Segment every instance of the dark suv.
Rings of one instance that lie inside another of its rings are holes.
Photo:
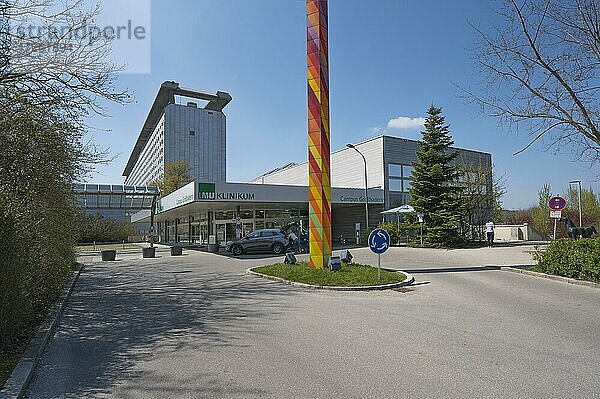
[[[272,252],[275,254],[283,254],[289,245],[289,241],[283,231],[279,229],[262,229],[255,231],[240,239],[228,243],[225,249],[235,255],[240,255],[245,252]]]

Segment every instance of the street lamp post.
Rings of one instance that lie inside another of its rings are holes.
[[[366,159],[362,153],[352,144],[346,144],[346,147],[353,149],[359,153],[363,159],[364,163],[364,170],[365,192],[365,199],[366,221],[366,230],[368,231],[369,227],[368,212],[368,192],[367,171],[367,164]]]
[[[574,181],[570,181],[569,184],[573,184],[577,183],[578,185],[578,199],[579,217],[579,227],[582,227],[582,215],[581,196],[581,180],[572,180]]]
[[[421,247],[423,247],[423,232],[424,214],[421,212],[419,212],[417,216],[418,216],[418,220],[420,224],[420,239]]]

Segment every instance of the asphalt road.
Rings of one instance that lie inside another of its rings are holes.
[[[90,264],[84,269],[56,334],[45,353],[28,392],[28,398],[330,398],[596,398],[600,389],[600,290],[479,267],[485,264],[529,264],[531,246],[486,249],[446,251],[393,248],[381,257],[385,266],[411,270],[420,284],[400,292],[336,292],[303,290],[243,274],[252,265],[271,263],[273,259],[236,259],[189,251],[186,256],[173,258],[162,252],[159,259],[142,259],[136,254],[126,254],[116,263],[101,263],[87,257]],[[376,258],[365,249],[353,251],[358,261],[374,263]]]

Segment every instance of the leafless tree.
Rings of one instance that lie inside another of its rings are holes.
[[[569,148],[577,159],[594,164],[600,161],[600,82],[598,74],[600,63],[600,0],[505,0],[499,14],[503,19],[503,23],[492,30],[471,24],[478,35],[473,53],[477,69],[475,84],[462,89],[468,99],[480,105],[485,113],[499,118],[500,122],[512,128],[524,125],[531,134],[531,141],[514,155],[522,152],[539,140],[546,143],[548,149],[556,151]]]
[[[127,92],[118,90],[115,84],[116,74],[121,67],[110,62],[110,36],[96,28],[93,21],[100,11],[98,4],[90,9],[86,9],[83,0],[67,0],[57,5],[55,0],[0,0],[0,89],[26,97],[32,104],[49,105],[73,116],[80,116],[92,112],[103,114],[102,99],[122,103],[129,100]]]

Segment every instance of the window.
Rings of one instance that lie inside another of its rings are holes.
[[[283,214],[282,211],[283,210],[266,210],[265,217],[266,218],[281,218]]]
[[[241,210],[240,215],[241,219],[252,219],[253,217],[253,210]]]
[[[402,180],[400,179],[389,179],[389,191],[393,191],[398,192],[402,191]]]
[[[394,164],[390,164],[389,163],[388,168],[389,177],[402,177],[401,172],[402,171],[401,169],[402,165]]]
[[[189,135],[191,136],[195,136],[195,131],[194,130],[190,130]]]
[[[390,192],[408,192],[409,188],[411,187],[410,182],[410,177],[412,174],[414,169],[411,165],[397,164],[388,164],[388,172],[389,176],[388,181],[388,188]]]

